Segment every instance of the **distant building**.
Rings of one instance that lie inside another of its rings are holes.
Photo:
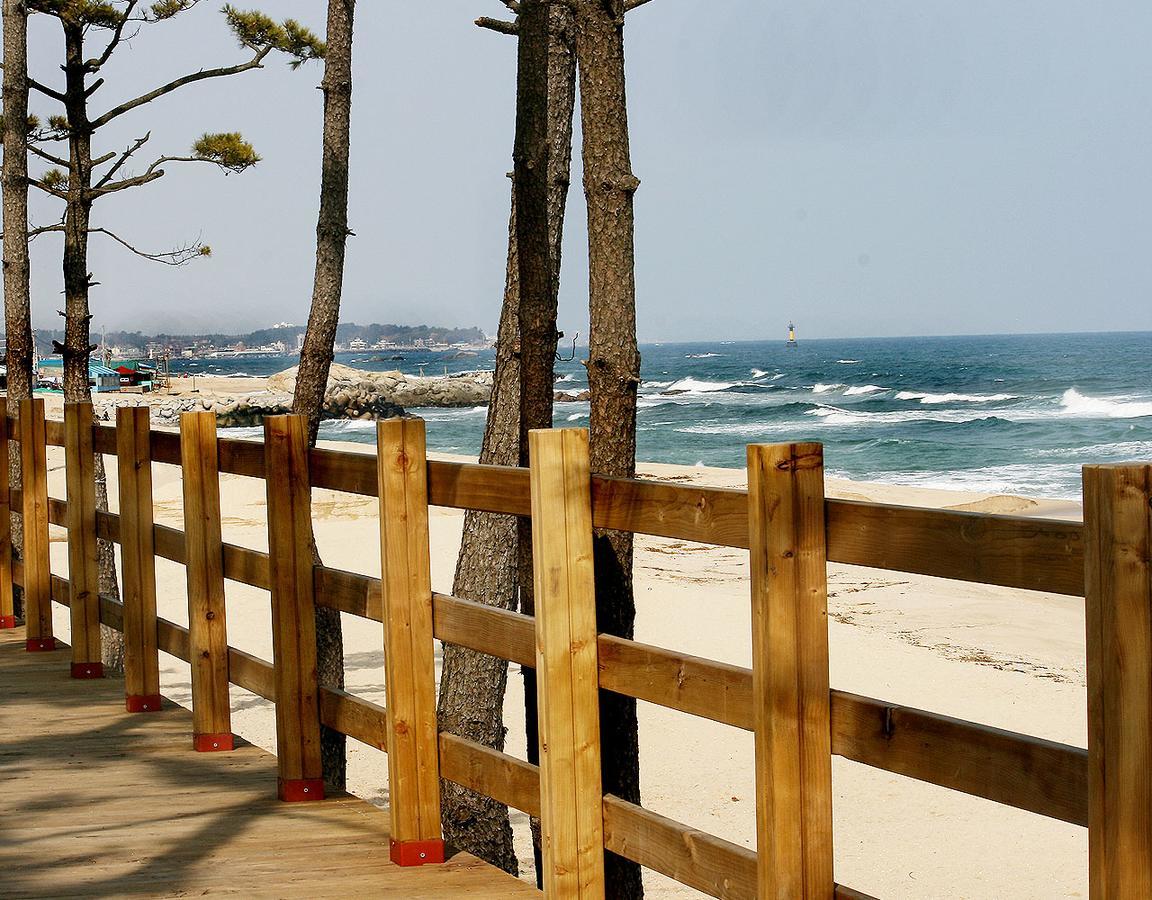
[[[115,370],[90,360],[89,365],[89,385],[95,392],[112,392],[119,391],[121,386],[119,374]],[[63,383],[63,360],[59,358],[40,359],[38,366],[38,377],[41,382],[47,382],[52,385],[62,387]]]
[[[124,361],[112,365],[119,378],[120,389],[138,389],[146,391],[151,390],[156,373],[155,367],[136,361]]]

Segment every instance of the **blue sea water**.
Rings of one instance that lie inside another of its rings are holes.
[[[1152,333],[804,340],[790,349],[781,341],[642,345],[642,384],[639,389],[638,458],[645,461],[742,467],[748,442],[822,441],[829,474],[860,480],[1060,498],[1079,497],[1081,464],[1152,458]],[[427,419],[430,450],[472,454],[479,451],[486,409],[411,410]],[[407,354],[403,361],[372,359],[370,354],[341,354],[338,362],[368,369],[393,369],[430,374],[492,367],[491,351],[473,358],[445,361],[437,354]],[[291,358],[259,360],[192,362],[190,372],[269,374],[294,363]],[[329,422],[322,428],[322,438],[373,441],[371,422]],[[588,386],[578,351],[576,360],[557,363],[558,389],[576,393]],[[557,426],[587,425],[587,403],[556,403]]]

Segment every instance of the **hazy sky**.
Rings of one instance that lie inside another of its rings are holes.
[[[630,14],[626,31],[633,166],[642,183],[636,198],[638,307],[642,340],[779,338],[792,317],[802,337],[1134,329],[1152,329],[1152,7],[1144,0],[990,2],[986,0],[805,0],[801,2],[656,0]],[[476,15],[501,15],[499,0],[446,0],[406,5],[360,0],[356,27],[351,224],[343,320],[478,326],[494,332],[502,293],[514,103],[515,39],[475,28]],[[151,154],[182,153],[204,131],[242,130],[265,159],[254,171],[226,177],[212,166],[170,164],[165,179],[98,202],[94,220],[153,250],[202,236],[214,257],[176,270],[138,260],[99,235],[92,244],[94,327],[184,331],[245,330],[281,321],[305,322],[311,289],[318,180],[321,69],[317,63],[294,72],[273,58],[263,70],[195,85],[128,115],[102,135],[98,155],[151,130]],[[169,23],[147,29],[118,53],[92,103],[96,112],[189,70],[243,60],[213,1]],[[586,260],[583,198],[577,171],[570,196],[561,297],[561,328],[586,332]],[[33,302],[36,327],[60,327],[59,239],[49,235],[33,243]],[[63,43],[51,19],[33,18],[31,61],[38,78],[57,84]],[[322,0],[266,0],[263,10],[324,29]],[[48,221],[53,205],[34,200],[35,221]],[[34,94],[34,112],[57,111]]]

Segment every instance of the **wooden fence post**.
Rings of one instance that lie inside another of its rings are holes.
[[[1152,699],[1152,464],[1084,466],[1083,475],[1085,542],[1089,783],[1089,892],[1092,900],[1121,900],[1152,897]]]
[[[821,444],[749,445],[748,449],[750,566],[752,601],[753,692],[755,730],[758,897],[776,900],[831,900],[834,889],[833,874],[829,670],[823,452]]]
[[[103,678],[100,625],[99,570],[96,525],[95,469],[92,406],[91,402],[73,403],[65,403],[65,467],[67,506],[71,641],[72,652],[71,675],[75,678]]]
[[[7,398],[0,396],[0,630],[16,628],[13,597],[12,562],[13,549],[12,542],[9,464],[9,429],[7,417]]]
[[[150,416],[148,407],[119,407],[116,414],[122,581],[126,710],[131,713],[157,711],[161,708],[156,603],[156,581],[150,435]]]
[[[444,861],[441,820],[433,626],[428,523],[427,477],[424,422],[419,419],[392,419],[378,422],[377,435],[389,779],[391,819],[390,857],[396,864],[405,866]]]
[[[22,479],[22,513],[24,532],[24,557],[23,562],[26,629],[26,650],[31,651],[50,651],[56,648],[52,624],[51,577],[49,551],[45,409],[43,398],[28,398],[21,401],[19,421]]]
[[[183,412],[180,423],[189,618],[189,644],[192,685],[194,749],[205,752],[233,750],[234,743],[230,722],[229,670],[226,627],[216,417],[214,412]]]
[[[592,534],[591,485],[587,430],[578,429],[532,430],[529,435],[535,604],[536,662],[539,723],[543,880],[546,896],[590,898],[604,897],[603,805],[598,694],[598,655]]]
[[[307,416],[283,415],[264,418],[265,460],[272,618],[279,799],[286,801],[320,800],[325,798],[321,757],[311,519],[311,498],[308,465]]]

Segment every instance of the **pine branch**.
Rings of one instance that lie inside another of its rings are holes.
[[[232,66],[207,69],[181,77],[110,110],[91,123],[91,128],[95,130],[124,114],[189,84],[208,79],[233,75],[253,69],[262,67],[262,63],[273,48],[268,46],[261,49],[247,62]]]
[[[624,7],[624,11],[627,12],[646,4],[652,0],[625,0]]]
[[[150,132],[140,138],[136,139],[120,156],[110,170],[103,175],[95,185],[96,188],[100,188],[109,183],[114,176],[131,157],[150,140]]]
[[[31,186],[35,187],[46,193],[65,201],[68,199],[67,193],[62,190],[50,186],[39,179],[29,177],[28,182]]]
[[[68,168],[69,164],[68,161],[42,150],[33,143],[29,142],[27,146],[28,151],[54,165]]]
[[[174,158],[171,157],[161,157],[152,163],[143,174],[126,178],[116,182],[106,183],[102,182],[85,193],[88,199],[94,199],[129,188],[143,186],[164,176],[165,172],[160,166]]]
[[[514,35],[518,34],[519,29],[517,23],[489,17],[481,16],[474,21],[477,26],[503,34]]]
[[[30,229],[28,233],[28,241],[30,242],[42,234],[52,232],[64,232],[64,226],[63,221],[49,226],[42,226]]]
[[[520,3],[516,0],[500,0],[513,14],[518,14],[520,10]]]
[[[238,133],[228,134],[205,134],[193,146],[193,156],[163,156],[153,162],[143,174],[108,183],[105,177],[94,187],[86,192],[86,197],[91,200],[129,188],[142,186],[165,176],[165,171],[161,166],[170,162],[210,163],[230,172],[241,172],[261,161],[252,147]]]
[[[136,255],[148,260],[175,267],[182,266],[196,259],[211,256],[211,248],[198,240],[191,244],[168,251],[154,252],[144,251],[134,246],[120,236],[105,228],[89,229],[88,234],[102,234],[111,238]]]
[[[131,14],[139,0],[128,0],[127,7],[123,10],[121,19],[114,30],[112,36],[101,55],[96,59],[85,62],[85,69],[89,72],[95,73],[106,64],[117,46],[121,43],[125,26],[129,22]],[[94,86],[91,90],[95,90]]]
[[[28,82],[29,87],[61,103],[65,103],[66,99],[63,93],[58,92],[29,77]]]

